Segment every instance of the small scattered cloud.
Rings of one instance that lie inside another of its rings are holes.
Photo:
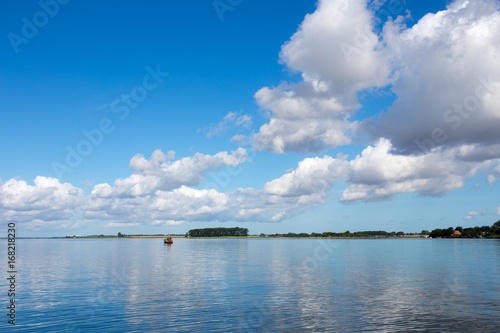
[[[475,184],[469,187],[469,191],[476,190],[474,189],[479,189],[481,188],[480,183],[475,183]]]
[[[239,128],[239,126],[247,128],[250,128],[252,124],[252,117],[249,115],[245,115],[247,114],[237,117],[235,123]]]
[[[239,135],[234,135],[231,139],[230,141],[233,142],[244,142],[248,140],[250,138],[246,135],[245,135],[237,134]]]
[[[488,215],[488,211],[486,210],[484,210],[480,212],[478,211],[471,211],[462,219],[467,220],[475,219],[475,217],[479,216],[483,216]]]
[[[384,5],[387,0],[372,0],[369,4],[370,8],[371,8],[376,11],[380,10],[381,7],[384,6]]]
[[[234,112],[230,111],[222,120],[215,124],[212,124],[208,127],[203,128],[198,130],[198,132],[205,132],[206,137],[208,138],[225,134],[229,129],[233,128],[245,128],[249,129],[252,125],[252,117],[247,114],[241,114],[241,112]]]
[[[489,185],[492,186],[494,182],[499,180],[500,178],[500,162],[496,167],[492,169],[487,172],[487,180]]]

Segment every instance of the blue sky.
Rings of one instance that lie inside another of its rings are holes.
[[[334,0],[290,2],[239,1],[125,2],[43,1],[9,2],[0,22],[4,37],[0,45],[0,155],[0,219],[18,223],[20,236],[134,233],[183,233],[194,227],[244,226],[254,233],[383,230],[412,232],[435,227],[489,225],[499,219],[500,140],[500,67],[498,63],[500,27],[499,1],[350,1]]]

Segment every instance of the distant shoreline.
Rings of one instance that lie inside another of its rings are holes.
[[[102,236],[98,235],[91,235],[89,236],[57,236],[37,237],[16,237],[16,239],[111,239],[134,238],[165,238],[169,235],[133,235],[129,236],[119,237],[115,235],[106,235]],[[185,235],[170,235],[170,237],[175,238],[185,238]],[[0,239],[8,239],[5,237],[0,237]]]
[[[263,237],[258,235],[240,236],[229,236],[207,237],[185,237],[185,235],[170,235],[170,237],[175,238],[198,239],[426,239],[430,237],[408,235],[403,237],[393,236],[379,236],[357,237],[281,237],[269,236]],[[120,237],[109,235],[111,236],[80,236],[70,237],[66,236],[52,237],[19,237],[16,239],[143,239],[160,238],[158,239],[169,237],[166,235],[162,236],[154,235],[128,236]],[[0,237],[0,239],[7,239],[4,237]]]
[[[454,237],[439,237],[435,238],[431,237],[417,236],[407,235],[398,237],[396,236],[380,236],[358,237],[276,237],[270,236],[262,237],[258,235],[242,236],[231,236],[209,237],[187,237],[180,235],[170,235],[170,237],[175,238],[198,239],[284,239],[282,240],[291,239],[337,239],[360,240],[389,239],[399,240],[418,239],[500,239],[498,238],[486,237],[476,238],[460,237],[462,238]],[[38,239],[57,239],[61,240],[82,239],[160,239],[168,237],[166,236],[128,236],[124,237],[110,236],[106,236],[102,237],[96,236],[67,237],[63,236],[57,237],[18,237],[17,239],[31,240]],[[1,240],[6,240],[6,237],[0,237]]]

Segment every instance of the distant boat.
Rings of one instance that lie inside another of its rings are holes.
[[[171,238],[168,232],[168,235],[166,239],[164,239],[164,243],[167,244],[171,245],[172,244],[173,244],[172,236]]]

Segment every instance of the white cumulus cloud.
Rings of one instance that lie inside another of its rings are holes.
[[[342,193],[341,201],[366,201],[386,199],[400,193],[418,193],[422,195],[438,196],[462,187],[464,179],[474,176],[480,170],[486,170],[488,166],[500,160],[496,160],[483,162],[463,160],[457,149],[436,149],[429,153],[416,156],[399,154],[388,139],[381,139],[377,144],[366,148],[363,152],[350,162],[350,174],[346,181],[352,184]]]
[[[325,156],[322,158],[317,157],[305,159],[299,163],[297,168],[274,180],[269,182],[264,185],[264,192],[271,195],[286,197],[325,196],[330,190],[334,183],[344,178],[347,172],[348,164],[344,158],[335,159],[329,156]]]
[[[312,96],[315,92],[307,92],[308,88],[304,83],[302,89],[295,87],[288,89],[282,86],[272,89],[264,87],[255,94],[256,102],[265,110],[270,110],[270,120],[260,128],[259,132],[254,135],[254,148],[258,150],[266,150],[278,153],[284,153],[288,151],[295,151],[300,152],[325,150],[325,148],[348,144],[352,141],[348,135],[356,129],[356,124],[347,122],[350,108],[341,104],[337,98],[326,96]]]
[[[191,157],[186,157],[173,162],[169,159],[173,158],[173,152],[169,152],[168,156],[164,154],[159,150],[154,151],[150,160],[145,159],[143,155],[139,154],[133,157],[130,162],[130,166],[134,170],[134,174],[124,179],[116,179],[115,186],[112,190],[117,196],[141,196],[150,194],[157,190],[169,190],[177,188],[182,185],[193,186],[200,184],[203,181],[205,172],[216,170],[226,165],[231,166],[236,166],[246,161],[249,158],[244,148],[239,148],[231,153],[225,152],[220,152],[214,155],[209,155],[197,153]],[[109,188],[106,183],[95,187],[93,193],[95,196],[104,196],[104,192],[109,195]]]
[[[500,52],[500,6],[497,0],[472,1],[458,0],[451,2],[445,10],[427,14],[412,26],[408,27],[410,15],[387,21],[381,32],[375,33],[376,20],[374,12],[384,1],[369,2],[361,0],[320,0],[314,13],[306,16],[295,34],[282,47],[280,59],[288,69],[301,75],[301,80],[294,84],[282,84],[276,87],[264,87],[255,94],[256,101],[269,119],[253,136],[255,149],[280,153],[291,152],[316,152],[351,143],[361,135],[368,133],[372,139],[388,138],[396,149],[407,154],[421,154],[439,146],[454,147],[465,144],[480,146],[484,149],[497,144],[500,137],[500,64],[497,57]],[[396,97],[394,103],[381,115],[358,122],[351,119],[361,107],[357,95],[380,88],[390,89]],[[489,154],[496,158],[500,157],[498,152]]]
[[[37,176],[34,181],[34,185],[29,185],[26,181],[22,180],[11,179],[4,183],[0,183],[0,217],[4,220],[14,222],[27,222],[35,229],[43,225],[60,224],[66,226],[74,226],[79,223],[76,217],[83,210],[85,203],[85,198],[81,189],[75,187],[68,183],[60,183],[57,179],[49,177]]]
[[[301,74],[302,82],[289,86],[284,84],[274,88],[264,87],[255,94],[255,98],[260,107],[268,112],[269,122],[261,127],[258,133],[254,134],[254,148],[279,153],[290,151],[304,152],[322,150],[351,143],[351,137],[356,127],[356,123],[349,122],[349,118],[359,106],[356,95],[357,91],[385,86],[389,82],[390,70],[387,54],[381,49],[378,37],[373,31],[374,14],[367,8],[366,0],[320,0],[316,11],[305,17],[298,30],[281,48],[280,59],[290,70]]]
[[[377,135],[390,139],[397,148],[407,152],[431,150],[435,146],[452,146],[465,143],[490,145],[498,142],[500,131],[500,63],[497,58],[500,51],[500,21],[499,2],[494,0],[480,1],[459,0],[449,4],[447,9],[434,14],[427,14],[411,28],[406,28],[402,20],[387,23],[384,28],[383,37],[387,49],[393,56],[393,70],[397,72],[397,78],[393,82],[392,91],[398,96],[391,108],[374,122],[369,122]]]
[[[367,0],[320,0],[314,13],[306,16],[296,33],[281,48],[280,59],[292,70],[301,72],[305,81],[311,83],[315,86],[330,90],[337,96],[347,95],[351,98],[358,90],[386,85],[390,72],[386,55],[380,49],[378,37],[373,31],[374,15],[367,7]]]

